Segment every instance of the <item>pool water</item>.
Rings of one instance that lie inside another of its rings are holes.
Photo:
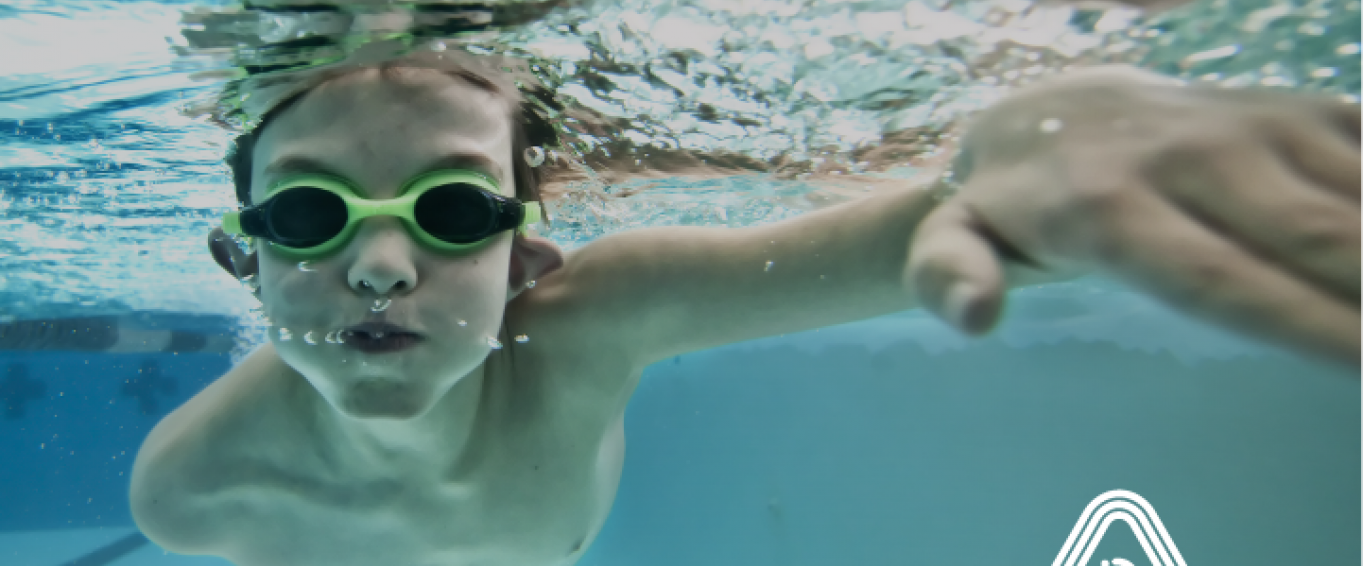
[[[1014,292],[1002,327],[985,339],[968,340],[918,310],[684,355],[648,368],[626,416],[629,455],[612,516],[581,564],[724,565],[1039,563],[1054,560],[1089,501],[1112,489],[1127,489],[1148,499],[1188,564],[1360,563],[1360,396],[1358,374],[1245,340],[1184,317],[1111,281],[1088,278]],[[0,6],[0,407],[0,566],[224,564],[220,559],[169,555],[136,533],[126,502],[127,479],[138,445],[158,420],[218,377],[265,337],[256,302],[203,252],[204,235],[236,204],[221,156],[232,136],[205,112],[241,65],[287,58],[289,51],[232,50],[308,36],[335,24],[326,13],[248,10],[229,2],[19,1]],[[524,1],[492,10],[494,26],[455,34],[409,33],[416,44],[495,45],[575,104],[619,122],[592,132],[562,122],[563,155],[585,165],[583,173],[554,187],[545,235],[569,249],[614,232],[650,225],[746,226],[774,222],[920,176],[942,133],[1016,86],[1082,63],[1128,62],[1194,81],[1327,93],[1357,103],[1360,90],[1358,1],[1204,1],[1149,17],[1126,8],[1082,9],[1018,2],[652,1],[578,3],[548,12]],[[724,180],[684,179],[649,161],[650,154],[685,151],[719,163],[747,159]],[[1117,522],[1088,560],[1147,560],[1136,535]],[[647,179],[626,179],[608,167],[619,139],[631,140]],[[346,15],[347,37],[388,34],[378,7]],[[907,130],[920,142],[902,157],[888,158],[867,151]]]

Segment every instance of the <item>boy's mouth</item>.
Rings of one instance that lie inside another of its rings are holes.
[[[423,339],[420,335],[397,325],[386,323],[374,323],[370,322],[347,327],[341,334],[341,340],[345,347],[368,353],[386,353],[399,351],[415,345]]]

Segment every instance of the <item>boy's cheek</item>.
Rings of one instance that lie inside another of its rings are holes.
[[[257,280],[260,285],[262,303],[270,296],[277,301],[291,303],[297,301],[310,302],[322,299],[335,292],[335,281],[345,281],[343,277],[337,274],[324,263],[315,261],[307,262],[286,259],[268,250],[261,250]]]
[[[342,305],[352,304],[354,300],[349,300],[337,294],[345,290],[334,284],[328,284],[321,272],[278,271],[262,266],[262,271],[259,275],[260,288],[259,301],[272,326],[282,326],[300,330],[337,324],[341,317],[348,316],[353,318],[364,313],[345,313]]]

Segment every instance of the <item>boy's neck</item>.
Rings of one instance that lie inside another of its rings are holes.
[[[482,404],[486,360],[453,385],[443,397],[425,414],[409,419],[355,418],[340,413],[318,393],[313,389],[313,409],[323,430],[335,436],[339,447],[345,448],[364,463],[379,467],[420,461],[435,463],[430,461],[448,462],[461,456],[469,445]]]

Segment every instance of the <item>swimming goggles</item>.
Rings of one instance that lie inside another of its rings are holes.
[[[352,238],[361,220],[374,216],[397,216],[416,240],[438,251],[455,252],[472,250],[495,234],[512,229],[523,233],[529,224],[540,221],[541,210],[538,202],[524,202],[497,194],[497,183],[481,173],[465,170],[441,170],[420,176],[408,182],[395,199],[371,200],[357,196],[353,185],[339,178],[318,174],[307,174],[288,178],[271,189],[263,202],[223,215],[223,232],[263,238],[280,251],[296,256],[317,257],[336,251]]]

